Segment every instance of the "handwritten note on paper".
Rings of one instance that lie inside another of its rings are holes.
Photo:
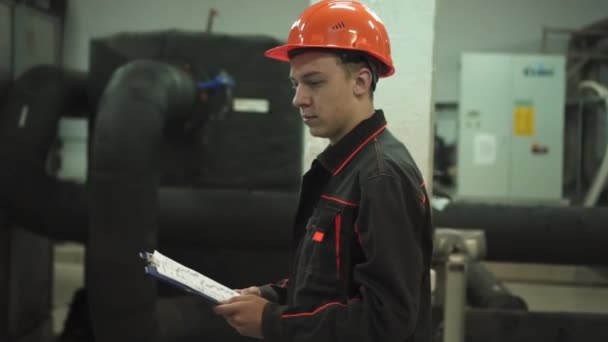
[[[152,255],[156,263],[157,272],[165,276],[180,282],[187,286],[208,296],[218,301],[223,301],[240,294],[237,292],[201,274],[180,264],[156,251]]]

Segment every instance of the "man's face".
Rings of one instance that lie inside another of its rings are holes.
[[[334,55],[321,52],[308,52],[295,56],[291,61],[290,77],[295,90],[293,105],[299,109],[305,124],[309,127],[312,136],[327,138],[333,143],[343,137],[351,127],[352,113],[355,98],[353,93],[354,79],[348,75],[338,58]]]

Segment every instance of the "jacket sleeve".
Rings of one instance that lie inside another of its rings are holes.
[[[429,272],[426,268],[423,255],[421,240],[421,229],[429,229],[421,199],[419,185],[414,186],[408,179],[399,179],[391,175],[382,174],[369,179],[361,186],[361,200],[355,227],[360,243],[366,255],[366,262],[354,266],[354,282],[360,286],[358,298],[354,298],[345,303],[338,302],[321,305],[314,310],[306,312],[300,309],[269,303],[265,307],[263,317],[263,333],[266,341],[330,341],[401,342],[414,333],[418,317],[423,272]]]
[[[285,304],[287,295],[287,288],[289,283],[289,279],[285,278],[278,282],[274,283],[266,284],[259,287],[262,297],[272,302],[280,304]]]

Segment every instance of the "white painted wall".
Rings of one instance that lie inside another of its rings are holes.
[[[266,34],[279,38],[286,38],[284,33],[285,27],[290,27],[293,18],[308,5],[308,0],[171,0],[78,0],[69,2],[65,34],[64,65],[85,71],[88,67],[89,43],[91,38],[127,31],[140,31],[170,29],[178,29],[202,31],[206,29],[208,13],[211,8],[218,10],[219,14],[213,21],[213,32]]]
[[[433,57],[435,33],[435,0],[362,0],[365,4],[375,11],[385,24],[391,41],[392,55],[397,72],[389,78],[380,80],[375,95],[375,106],[384,110],[388,123],[388,128],[408,147],[419,167],[429,188],[432,181],[432,109]],[[308,168],[314,158],[327,144],[326,140],[312,137],[306,133],[304,167]],[[311,4],[319,1],[311,0]]]
[[[540,51],[543,26],[580,29],[608,16],[608,0],[438,0],[437,5],[436,64],[437,76],[435,100],[439,102],[457,102],[459,93],[459,69],[460,53],[468,51],[528,53]],[[549,46],[552,52],[563,52],[568,36],[550,35]]]

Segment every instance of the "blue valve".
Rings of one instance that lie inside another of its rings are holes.
[[[218,89],[226,87],[230,87],[234,86],[235,82],[226,72],[222,71],[213,79],[209,81],[199,82],[197,84],[197,88],[202,89]]]

